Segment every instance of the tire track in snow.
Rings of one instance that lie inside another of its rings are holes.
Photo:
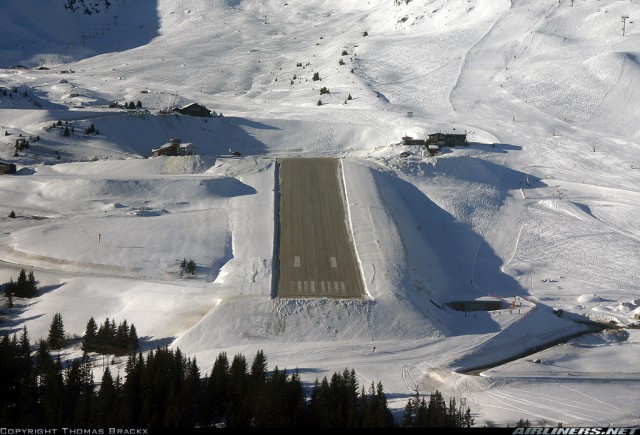
[[[473,376],[465,379],[464,384],[456,382],[456,386],[461,395],[465,397],[472,403],[478,406],[505,410],[515,412],[521,412],[543,420],[561,422],[555,417],[559,415],[582,422],[588,422],[594,424],[600,424],[604,421],[613,424],[606,418],[613,411],[625,413],[631,418],[635,418],[636,414],[629,410],[612,404],[593,396],[579,391],[560,383],[553,383],[556,385],[593,400],[593,404],[583,400],[574,400],[570,403],[559,398],[554,398],[547,394],[526,391],[513,393],[502,391],[489,390],[494,386],[483,386]],[[472,389],[480,393],[474,395]],[[547,400],[545,404],[541,403],[542,399]],[[473,384],[477,388],[472,388]],[[602,415],[602,419],[597,418]]]
[[[590,421],[596,421],[592,419],[594,410],[589,408],[578,407],[569,403],[561,403],[565,408],[561,408],[553,403],[548,404],[540,401],[531,400],[521,397],[517,394],[511,394],[506,392],[490,391],[486,393],[495,400],[499,398],[503,399],[507,399],[512,403],[516,403],[523,406],[527,409],[539,409],[539,412],[546,411],[550,411],[574,419]],[[572,407],[578,409],[569,409],[566,407]],[[546,419],[550,419],[550,417],[545,417]]]
[[[520,228],[514,244],[514,247],[511,255],[507,262],[502,265],[501,269],[503,273],[505,268],[506,267],[513,262],[513,260],[516,255],[525,223],[526,222],[521,222]]]
[[[493,396],[491,392],[487,392],[486,394],[495,401],[505,406],[501,406],[490,404],[478,404],[484,407],[494,408],[499,409],[510,411],[516,411],[536,417],[542,420],[551,420],[556,422],[560,422],[559,420],[553,419],[541,414],[532,411],[532,410],[520,408],[513,405]]]
[[[619,407],[606,402],[595,397],[579,391],[569,387],[565,385],[560,385],[560,386],[569,390],[573,392],[584,396],[589,398],[603,405],[605,405],[611,408],[612,409],[620,411],[627,412],[631,415],[636,415],[632,411],[622,408]]]
[[[404,365],[402,367],[402,378],[408,391],[412,392],[413,394],[418,388],[419,384],[415,380],[411,374],[410,370]],[[413,382],[414,389],[409,386],[409,382],[407,378],[410,378],[411,382]]]

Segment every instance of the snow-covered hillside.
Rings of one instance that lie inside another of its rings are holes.
[[[90,317],[134,323],[146,351],[165,344],[196,357],[201,370],[208,372],[219,352],[253,354],[262,348],[271,367],[297,369],[308,383],[348,367],[356,369],[362,386],[380,379],[398,419],[415,388],[466,400],[478,425],[512,425],[521,418],[544,425],[637,425],[638,377],[636,365],[640,335],[633,329],[587,335],[473,376],[463,371],[493,364],[588,330],[580,321],[590,319],[628,328],[640,318],[640,223],[640,113],[638,60],[640,3],[620,0],[367,0],[320,0],[294,1],[212,0],[102,1],[5,0],[0,7],[0,161],[17,164],[17,174],[0,176],[0,282],[7,282],[23,268],[33,270],[43,294],[4,312],[3,332],[14,334],[26,325],[33,340],[46,336],[53,314],[61,312],[67,334],[81,336]],[[365,300],[273,299],[276,169],[278,158],[319,156],[342,158],[348,210],[368,296]],[[419,146],[402,145],[402,138],[456,130],[467,134],[469,147],[444,148],[441,156],[428,157]],[[446,302],[502,296],[505,310],[462,313],[446,307]],[[196,146],[197,156],[151,157],[152,151],[175,137]],[[196,102],[222,116],[203,118],[171,113],[167,109]],[[198,266],[195,277],[181,274],[180,261],[192,258]],[[67,358],[78,356],[80,349],[71,345],[63,354]],[[27,139],[30,147],[16,151],[15,143]],[[99,357],[94,372],[100,380]],[[121,372],[125,359],[115,360]]]

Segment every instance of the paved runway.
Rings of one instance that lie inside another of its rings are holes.
[[[292,158],[280,160],[280,230],[279,253],[279,279],[276,297],[285,298],[311,298],[315,297],[338,298],[362,298],[364,294],[364,286],[350,230],[347,222],[341,163],[338,159],[324,158]]]

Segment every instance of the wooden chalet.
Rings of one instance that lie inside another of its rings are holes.
[[[171,138],[168,143],[164,144],[160,147],[156,149],[152,149],[153,157],[164,156],[179,156],[194,155],[197,151],[195,145],[191,143],[182,143],[180,138]]]
[[[164,156],[178,156],[178,148],[181,142],[179,138],[172,138],[169,142],[164,144],[156,149],[152,149],[153,157]]]
[[[0,162],[0,174],[15,174],[17,169],[15,164],[11,163],[4,162]]]
[[[459,133],[445,133],[440,132],[429,134],[426,143],[427,146],[432,145],[436,145],[441,148],[444,147],[467,146],[468,144],[467,140],[466,133],[461,134]]]
[[[178,108],[174,108],[173,111],[186,115],[191,116],[203,117],[207,117],[216,116],[215,112],[208,109],[204,106],[196,103],[191,103],[183,107]]]
[[[425,145],[426,140],[422,139],[417,139],[409,136],[405,136],[402,138],[404,146],[405,145]]]
[[[428,134],[428,139],[419,139],[408,136],[402,137],[402,143],[405,145],[418,145],[426,147],[430,156],[438,155],[442,147],[468,146],[467,137],[466,133],[459,133],[455,131],[445,133],[441,132]]]
[[[196,148],[194,144],[192,143],[181,143],[178,147],[178,155],[183,156],[192,155],[196,154]]]

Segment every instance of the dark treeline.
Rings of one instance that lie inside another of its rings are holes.
[[[466,408],[461,404],[457,406],[455,398],[451,398],[448,407],[444,398],[438,390],[431,394],[428,401],[417,392],[413,398],[410,398],[406,406],[402,422],[403,427],[425,428],[426,427],[459,427],[470,428],[474,423],[474,419],[472,418],[470,408]]]
[[[86,352],[95,352],[105,354],[110,353],[118,355],[126,354],[139,349],[139,340],[134,323],[129,326],[125,319],[117,325],[113,319],[106,318],[103,324],[98,326],[92,316],[87,324],[84,335],[82,339],[82,350]]]
[[[32,298],[37,296],[37,287],[35,278],[31,270],[28,275],[24,269],[21,270],[15,283],[11,277],[10,281],[4,284],[4,289],[5,295],[10,302],[13,296],[24,298]]]
[[[223,351],[215,360],[211,372],[202,377],[195,358],[187,357],[178,349],[159,348],[144,355],[140,352],[131,353],[125,366],[125,375],[112,374],[108,365],[104,370],[99,386],[94,385],[92,365],[87,353],[80,358],[64,364],[50,354],[48,342],[38,341],[33,357],[26,326],[19,337],[5,335],[0,341],[0,427],[117,427],[182,428],[210,427],[219,423],[232,428],[255,427],[394,427],[394,419],[388,407],[382,384],[371,383],[367,389],[358,385],[355,371],[346,369],[312,385],[307,396],[298,371],[290,372],[277,368],[268,373],[266,356],[258,350],[250,366],[242,354],[235,355],[231,361]],[[450,420],[440,419],[440,423],[460,425],[471,424],[453,404],[453,414],[460,415]],[[424,423],[417,416],[421,412],[419,402],[406,422],[408,426],[417,427]],[[439,408],[429,406],[429,413],[448,412],[446,404],[439,402]]]

